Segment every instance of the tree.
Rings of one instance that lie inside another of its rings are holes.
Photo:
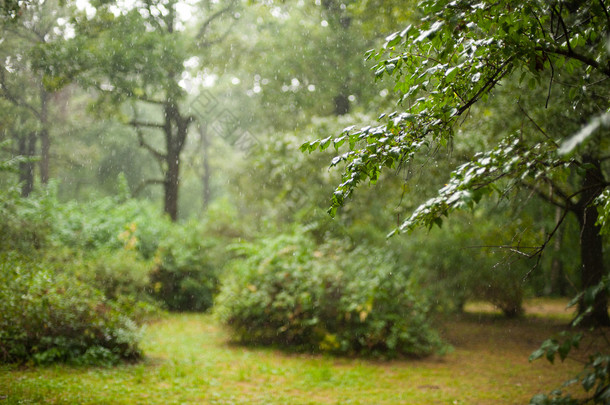
[[[180,18],[177,0],[152,0],[136,4],[133,8],[121,9],[112,2],[99,5],[94,16],[88,17],[84,13],[76,17],[76,35],[69,45],[61,48],[47,48],[44,66],[47,73],[60,81],[77,81],[87,88],[94,90],[98,98],[92,109],[100,116],[115,114],[135,129],[140,146],[147,150],[158,163],[162,178],[147,179],[141,186],[152,184],[162,184],[164,189],[164,210],[174,222],[178,217],[178,199],[180,180],[181,154],[185,146],[189,129],[195,118],[185,106],[187,91],[181,83],[186,61],[196,56],[200,49],[220,43],[224,37],[214,30],[217,24],[226,23],[222,18],[233,20],[237,2],[232,0],[222,3],[211,1],[200,1],[200,9],[206,16],[197,29],[185,26],[185,22]],[[222,27],[220,33],[227,33],[232,26],[231,22]],[[154,142],[158,133],[162,133],[162,142]]]
[[[501,138],[486,133],[489,146],[455,169],[446,185],[439,190],[438,195],[422,204],[397,228],[398,233],[420,226],[442,225],[443,217],[456,209],[474,207],[484,195],[495,194],[505,198],[512,191],[526,189],[562,209],[562,214],[541,245],[531,248],[516,245],[507,247],[529,257],[540,257],[568,214],[575,214],[580,224],[581,280],[583,290],[598,285],[606,273],[603,261],[603,241],[597,221],[597,201],[608,186],[606,160],[607,141],[602,130],[608,127],[608,108],[610,65],[606,42],[610,26],[610,13],[604,1],[534,1],[429,0],[420,3],[424,16],[419,23],[389,36],[382,50],[369,52],[368,57],[379,61],[373,70],[377,79],[389,78],[395,81],[399,110],[382,116],[381,124],[358,129],[351,128],[341,135],[307,143],[301,149],[310,151],[348,144],[349,150],[333,159],[332,166],[345,164],[343,180],[332,196],[331,215],[337,211],[364,180],[376,182],[382,170],[402,168],[416,156],[450,146],[462,122],[476,115],[476,110],[502,91],[502,85],[517,83],[520,92],[530,92],[536,96],[530,105],[512,102],[520,111],[521,120],[507,124]],[[599,292],[589,313],[583,302],[580,311],[588,324],[609,325],[607,292]],[[503,115],[501,111],[495,118],[502,122]]]
[[[23,9],[12,10],[19,13],[19,19],[8,21],[0,20],[3,27],[3,39],[0,43],[0,56],[5,64],[0,70],[0,96],[14,106],[23,123],[19,128],[13,128],[12,135],[16,141],[19,155],[33,157],[36,153],[36,144],[40,141],[39,164],[41,184],[47,184],[50,177],[51,143],[51,133],[53,126],[52,104],[59,88],[39,69],[40,49],[45,46],[56,46],[64,40],[68,29],[67,23],[68,7],[62,7],[56,0],[33,2]],[[22,162],[19,170],[22,183],[22,193],[25,197],[32,191],[34,182],[34,172],[33,161]],[[18,7],[17,2],[9,2],[6,7]]]

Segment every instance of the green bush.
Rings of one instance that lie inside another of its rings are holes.
[[[8,251],[18,249],[25,252],[48,247],[64,246],[75,250],[88,251],[100,249],[120,249],[125,247],[135,250],[148,260],[153,257],[163,236],[172,225],[169,219],[158,214],[159,209],[146,202],[128,198],[124,196],[106,197],[85,203],[74,201],[60,203],[57,197],[57,184],[51,183],[45,189],[33,194],[27,198],[21,198],[17,189],[0,192],[0,250]]]
[[[434,304],[438,310],[446,312],[460,312],[467,301],[475,300],[489,302],[501,310],[506,317],[514,317],[523,314],[522,304],[525,296],[531,291],[531,287],[524,281],[525,276],[536,264],[535,259],[528,259],[511,249],[501,247],[511,245],[510,238],[519,232],[517,225],[513,224],[514,228],[506,227],[497,227],[492,221],[474,228],[466,220],[470,217],[457,215],[454,219],[448,220],[442,229],[416,231],[405,249],[412,262],[418,278],[424,287],[429,290],[434,299]],[[536,246],[537,242],[526,239],[533,236],[521,233],[523,246]]]
[[[217,269],[212,258],[212,251],[214,250],[215,240],[207,235],[203,226],[197,223],[188,223],[181,226],[174,227],[160,245],[156,260],[157,264],[155,268],[150,274],[150,287],[155,298],[164,303],[169,310],[178,311],[204,311],[212,307],[214,295],[217,291],[218,284]]]
[[[5,362],[32,362],[38,364],[44,364],[58,361],[74,363],[113,364],[121,360],[133,360],[142,356],[138,346],[139,328],[133,321],[123,314],[118,304],[105,298],[99,290],[79,280],[68,272],[64,273],[51,271],[52,266],[31,262],[14,254],[1,254],[0,259],[0,361]]]
[[[19,196],[19,192],[15,187],[8,190],[0,192],[0,251],[18,250],[24,252],[41,249],[48,245],[52,228],[52,218],[53,210],[48,201],[44,199],[34,197],[26,199]]]
[[[57,244],[71,247],[77,249],[88,250],[104,248],[109,249],[117,249],[125,247],[137,250],[144,258],[152,258],[158,247],[159,241],[171,226],[169,220],[157,213],[157,208],[146,202],[133,199],[123,199],[119,197],[108,197],[87,203],[81,203],[74,201],[63,204],[57,203],[54,223],[53,236]]]
[[[417,293],[418,289],[407,271],[378,250],[362,248],[351,251],[341,244],[330,244],[317,248],[311,239],[302,234],[283,236],[244,246],[244,258],[235,262],[228,273],[216,302],[216,312],[221,321],[231,329],[236,340],[245,343],[276,345],[302,350],[326,352],[340,354],[357,354],[392,357],[401,355],[416,356],[427,355],[444,347],[430,325],[428,308],[425,298]]]
[[[65,267],[58,268],[59,272],[67,268],[81,280],[99,289],[105,297],[117,303],[120,307],[123,313],[139,323],[149,321],[160,317],[163,312],[154,298],[150,289],[149,274],[154,267],[152,260],[143,260],[139,254],[133,249],[122,249],[110,250],[102,249],[82,257],[68,255]]]

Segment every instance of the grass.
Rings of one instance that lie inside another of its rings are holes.
[[[465,315],[445,320],[440,328],[444,337],[455,349],[446,356],[415,360],[378,361],[329,357],[303,354],[290,354],[270,349],[249,348],[231,345],[226,334],[209,315],[193,314],[175,314],[149,326],[142,345],[148,357],[143,362],[111,368],[72,367],[61,365],[37,368],[6,366],[0,367],[0,404],[44,403],[53,404],[524,404],[536,393],[551,391],[581,368],[580,364],[571,360],[553,365],[541,360],[529,364],[528,356],[548,336],[562,329],[570,315],[562,311],[562,305],[554,301],[530,302],[528,317],[516,320],[502,319],[489,308],[474,304]]]

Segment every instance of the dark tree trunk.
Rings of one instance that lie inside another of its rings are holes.
[[[553,247],[553,255],[551,264],[549,282],[550,280],[548,293],[558,296],[566,296],[568,291],[567,290],[568,286],[563,264],[561,257],[561,249],[563,238],[563,229],[561,226],[557,231]],[[557,206],[556,211],[556,217],[555,219],[556,223],[560,221],[563,213],[563,209]]]
[[[180,156],[185,143],[189,125],[192,121],[192,117],[182,117],[177,106],[171,102],[166,104],[164,109],[165,115],[164,129],[166,145],[166,152],[165,156],[166,164],[166,170],[164,182],[165,191],[164,210],[170,217],[172,221],[178,220],[178,205],[180,170]]]
[[[171,150],[167,150],[167,170],[165,174],[164,193],[165,197],[164,204],[164,211],[170,216],[171,220],[175,222],[178,217],[178,197],[179,185],[180,163],[180,155],[179,151]]]
[[[339,116],[347,114],[350,112],[350,104],[348,96],[344,94],[340,94],[334,97],[334,115]]]
[[[583,160],[587,167],[583,181],[583,192],[580,200],[576,208],[580,226],[581,272],[581,289],[584,290],[599,285],[605,273],[603,255],[603,242],[599,227],[596,223],[598,218],[597,208],[591,203],[602,193],[604,180],[600,167],[600,162],[585,156]],[[592,307],[592,311],[583,318],[582,324],[588,326],[603,326],[610,325],[610,318],[608,314],[608,296],[605,289],[595,297]],[[579,314],[583,314],[587,310],[588,304],[582,299],[579,304]]]
[[[21,197],[28,197],[34,189],[34,163],[30,161],[20,163],[19,168],[19,180],[21,184]],[[35,156],[36,140],[36,132],[31,132],[26,136],[19,138],[19,154],[24,157],[31,158]]]

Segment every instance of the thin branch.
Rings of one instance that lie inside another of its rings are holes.
[[[558,148],[559,146],[536,122],[535,121],[527,112],[522,106],[519,101],[517,104],[518,104],[520,110],[544,137],[551,142],[554,146]],[[549,89],[549,93],[550,95],[550,91]]]
[[[213,21],[219,18],[224,14],[234,8],[234,4],[232,3],[226,7],[217,11],[213,14],[203,23],[198,32],[197,37],[197,38],[201,38],[205,36],[207,30]]]
[[[565,219],[569,211],[570,210],[564,210],[561,217],[560,217],[555,226],[551,232],[547,234],[547,238],[546,239],[536,252],[532,253],[532,258],[537,256],[537,260],[535,264],[523,277],[523,281],[526,281],[534,270],[539,266],[542,257],[542,253],[557,231]]]
[[[610,67],[605,67],[603,66],[590,56],[580,54],[575,52],[571,49],[554,48],[547,46],[539,46],[534,48],[535,50],[544,52],[552,54],[562,55],[570,58],[575,59],[588,65],[592,67],[605,75],[610,76]]]
[[[141,128],[137,127],[135,127],[137,134],[139,142],[139,145],[150,152],[155,158],[159,163],[161,165],[167,159],[167,155],[159,151],[145,141]]]
[[[565,38],[569,52],[573,53],[573,51],[570,44],[570,39],[568,31],[564,21],[560,13],[556,9],[553,5],[552,9],[556,14],[558,16],[559,22],[564,32]]]
[[[235,19],[227,29],[223,35],[218,38],[214,40],[199,42],[198,45],[199,47],[204,48],[221,43],[228,37],[231,32],[233,27],[236,25],[237,21]]]
[[[158,128],[162,129],[164,128],[164,124],[158,123],[149,122],[134,120],[129,121],[129,125],[136,127],[141,127]]]
[[[553,61],[549,58],[548,58],[551,69],[551,76],[549,80],[549,84],[546,102],[545,104],[545,108],[548,108],[549,101],[551,96],[552,85],[554,80],[555,74],[554,66]],[[544,54],[543,54],[543,55],[547,56]]]
[[[521,183],[521,184],[536,194],[541,198],[547,202],[551,204],[564,210],[565,210],[573,209],[567,205],[569,204],[563,204],[547,194],[535,186],[531,184],[524,182]]]
[[[454,115],[458,116],[462,114],[469,109],[472,105],[476,103],[481,96],[488,90],[494,87],[508,72],[508,70],[505,70],[506,66],[514,59],[510,57],[502,64],[492,76],[484,85],[466,104],[459,108],[458,112]]]
[[[509,245],[474,245],[472,246],[468,246],[464,248],[467,249],[483,248],[492,249],[505,249],[512,252],[528,258],[532,258],[531,253],[524,252],[522,249],[527,249],[537,251],[540,249],[540,246],[531,246]]]

